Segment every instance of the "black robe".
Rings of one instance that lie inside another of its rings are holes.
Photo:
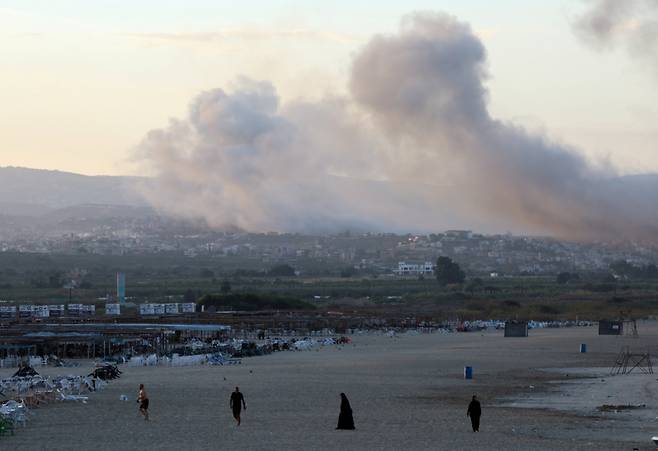
[[[341,401],[340,412],[338,422],[336,429],[354,430],[355,428],[351,407],[349,401],[345,395],[341,395]]]

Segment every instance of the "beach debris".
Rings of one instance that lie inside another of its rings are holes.
[[[57,391],[59,395],[61,400],[64,401],[83,402],[81,403],[86,404],[89,398],[88,396],[78,395],[66,394],[62,392],[62,391],[58,389]]]
[[[128,401],[128,396],[124,394],[121,394],[119,399],[121,400],[119,401]]]
[[[107,362],[103,362],[99,364],[98,363],[96,368],[89,375],[89,377],[97,378],[105,381],[119,378],[122,373],[117,366],[111,363]]]
[[[48,365],[54,366],[57,367],[78,367],[80,363],[74,362],[68,362],[60,358],[55,355],[50,355],[47,359]]]
[[[19,425],[25,428],[27,421],[27,407],[24,401],[10,400],[0,405],[0,427],[2,427],[3,432],[10,431],[13,436],[14,433],[15,425]]]
[[[13,377],[28,377],[37,376],[40,374],[30,366],[24,366],[14,373]]]
[[[221,353],[216,353],[208,356],[208,365],[233,365],[242,363],[240,359],[234,359],[232,358],[228,359],[224,357]],[[223,380],[226,380],[225,376]]]
[[[190,339],[185,345],[185,347],[190,348],[194,350],[199,350],[204,349],[207,345],[202,341],[198,339]]]
[[[646,408],[646,404],[640,404],[634,405],[630,404],[616,405],[608,404],[604,404],[597,407],[597,410],[604,412],[617,412],[615,413],[631,410]]]
[[[101,363],[93,373],[87,376],[41,376],[29,366],[22,366],[12,378],[0,380],[0,392],[5,393],[10,399],[0,405],[0,427],[4,427],[6,432],[6,426],[10,424],[12,435],[15,425],[26,427],[28,419],[28,408],[44,405],[55,401],[87,404],[89,398],[88,394],[103,389],[108,383],[98,377],[98,370],[104,370],[110,374],[121,374],[113,364]]]
[[[150,355],[136,356],[132,356],[128,362],[128,366],[132,367],[151,366],[155,366],[159,364],[159,360],[157,354],[148,354]]]

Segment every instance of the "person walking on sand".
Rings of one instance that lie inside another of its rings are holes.
[[[477,399],[477,395],[473,395],[472,400],[469,404],[467,411],[467,416],[470,417],[471,422],[472,426],[473,432],[479,432],[479,428],[481,413],[481,407],[480,403]]]
[[[144,388],[144,384],[139,384],[139,392],[137,400],[139,404],[139,409],[140,413],[144,416],[145,421],[149,421],[149,415],[148,411],[149,405],[149,399]]]
[[[243,406],[246,411],[246,405],[243,394],[239,391],[239,387],[235,386],[235,391],[231,394],[230,401],[230,408],[232,409],[233,415],[237,423],[237,426],[240,426],[241,422],[241,411]]]
[[[351,406],[348,399],[344,393],[340,394],[341,399],[340,412],[338,421],[337,430],[354,430],[355,428]]]

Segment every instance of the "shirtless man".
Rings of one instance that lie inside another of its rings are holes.
[[[138,396],[137,401],[140,405],[139,406],[140,413],[144,416],[145,421],[149,421],[148,406],[149,408],[149,400],[145,390],[143,384],[139,384],[139,392]]]
[[[230,408],[232,409],[233,415],[237,422],[238,427],[241,423],[241,412],[242,406],[246,411],[246,405],[243,394],[239,391],[239,387],[235,387],[235,391],[231,394],[230,401]]]

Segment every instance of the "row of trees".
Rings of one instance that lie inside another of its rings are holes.
[[[229,308],[236,310],[248,311],[265,310],[311,310],[316,309],[314,305],[308,302],[288,296],[264,295],[252,293],[235,293],[233,294],[210,294],[202,296],[197,300],[198,304],[208,307],[212,307],[224,309]]]
[[[640,265],[636,266],[624,260],[620,260],[610,264],[610,269],[612,273],[608,275],[612,282],[618,277],[629,279],[658,279],[658,267],[654,264]],[[443,256],[438,258],[435,269],[435,275],[439,283],[443,286],[450,284],[462,283],[465,279],[465,274],[458,264],[448,257]],[[562,272],[557,275],[556,280],[557,284],[565,284],[573,282],[578,282],[582,279],[579,274],[571,272]]]

